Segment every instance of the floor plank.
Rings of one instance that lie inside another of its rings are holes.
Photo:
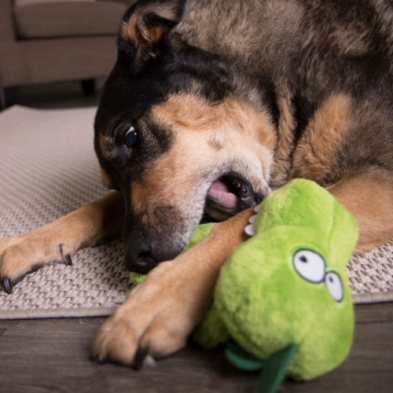
[[[137,372],[131,369],[111,364],[100,365],[89,360],[91,342],[96,331],[102,322],[103,318],[84,318],[76,319],[0,321],[0,371],[0,392],[16,393],[71,392],[155,392],[257,392],[258,374],[238,371],[226,362],[221,350],[206,351],[190,346],[171,357],[159,361],[155,367]],[[331,373],[313,381],[305,383],[296,383],[286,380],[279,392],[341,393],[392,392],[393,378],[393,303],[356,306],[357,319],[354,344],[350,355],[346,362]]]

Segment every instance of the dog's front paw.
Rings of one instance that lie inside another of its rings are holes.
[[[46,231],[38,230],[26,234],[3,239],[0,240],[0,261],[1,265],[0,272],[0,278],[4,289],[7,293],[12,294],[13,286],[23,278],[27,274],[52,261],[57,261],[72,265],[71,255],[73,255],[75,247],[67,243],[62,243],[56,239],[56,233],[44,233]]]
[[[203,297],[191,296],[195,289],[183,282],[177,275],[177,270],[173,268],[173,262],[165,262],[156,267],[148,276],[146,280],[132,291],[124,304],[119,307],[111,317],[107,319],[96,335],[93,346],[93,357],[100,362],[108,360],[126,365],[133,366],[138,369],[143,365],[170,354],[176,351],[184,346],[189,335],[204,313],[206,306],[200,303]]]

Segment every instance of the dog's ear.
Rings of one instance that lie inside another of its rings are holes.
[[[149,58],[154,57],[161,51],[167,50],[169,45],[168,35],[169,31],[179,23],[182,17],[187,0],[139,0],[137,3],[130,7],[124,16],[120,28],[118,44],[119,55],[123,54],[127,55],[128,61],[132,61],[136,66],[141,64]]]

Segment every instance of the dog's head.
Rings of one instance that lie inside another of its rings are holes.
[[[235,75],[234,64],[228,69],[225,60],[184,43],[174,31],[183,14],[186,0],[146,0],[130,7],[123,19],[118,40],[118,60],[105,85],[95,123],[95,147],[102,170],[104,184],[122,192],[126,207],[126,218],[124,232],[126,266],[132,271],[147,272],[160,261],[172,259],[182,250],[205,211],[214,218],[221,220],[261,201],[268,192],[268,182],[275,137],[270,119],[256,91],[243,75]]]

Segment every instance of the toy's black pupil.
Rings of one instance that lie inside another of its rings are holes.
[[[300,260],[303,262],[308,262],[307,258],[303,255],[301,257],[300,255]]]
[[[125,143],[130,147],[134,146],[137,141],[138,137],[138,134],[133,127],[131,127],[125,136]]]

